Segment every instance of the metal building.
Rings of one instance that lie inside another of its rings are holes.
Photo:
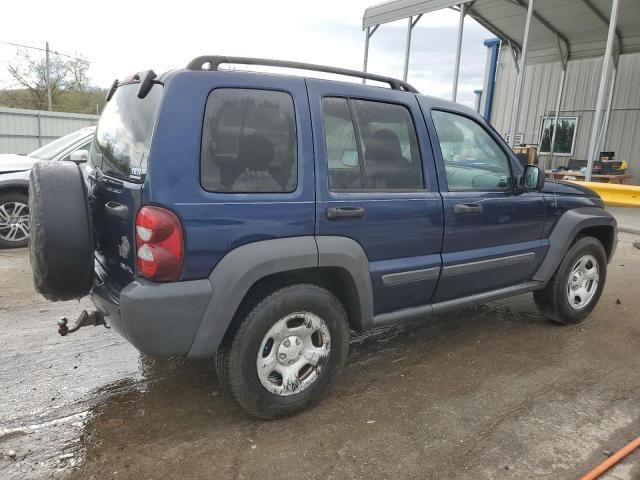
[[[629,167],[628,173],[632,175],[631,183],[640,184],[640,54],[620,55],[615,88],[608,117],[604,119],[606,127],[601,135],[598,151],[613,151],[617,160],[627,160]],[[559,110],[560,120],[566,119],[575,124],[570,152],[554,153],[553,166],[567,165],[570,159],[587,159],[602,65],[602,58],[581,59],[567,63],[564,89]],[[556,63],[529,65],[523,88],[521,113],[516,134],[516,143],[541,145],[543,118],[554,119],[558,87],[562,72],[561,64]],[[495,69],[493,100],[488,106],[486,93],[491,91],[490,82],[492,75],[492,48],[488,48],[487,66],[480,104],[480,113],[488,111],[491,123],[504,137],[508,137],[517,73],[510,50],[504,45],[499,51]],[[546,166],[550,165],[549,155],[541,154],[540,158]]]
[[[31,152],[44,145],[75,130],[96,124],[99,118],[97,115],[57,112],[0,107],[0,154],[8,153],[25,154]]]
[[[552,118],[545,120],[544,128],[552,159],[555,153],[566,156],[568,151],[574,155],[574,142],[567,141],[579,128],[580,118],[560,115],[562,106],[566,104],[588,112],[587,93],[592,93],[593,105],[585,160],[588,161],[586,179],[590,181],[593,165],[605,140],[611,143],[609,124],[613,117],[614,100],[620,99],[618,79],[629,74],[620,63],[632,65],[636,60],[625,60],[625,56],[640,54],[640,0],[393,0],[366,9],[363,16],[363,28],[365,32],[364,71],[367,66],[369,40],[381,24],[408,18],[405,55],[405,79],[408,75],[412,30],[423,14],[446,8],[456,9],[460,16],[453,83],[453,101],[456,97],[463,29],[465,17],[470,16],[498,37],[503,46],[501,52],[502,66],[507,65],[506,55],[511,55],[511,68],[517,72],[513,82],[509,82],[510,73],[502,82],[503,100],[508,103],[500,114],[500,92],[495,92],[492,80],[498,76],[496,60],[499,49],[498,44],[490,45],[492,59],[488,62],[489,80],[486,85],[485,114],[489,115],[494,103],[498,104],[496,115],[502,115],[503,131],[508,117],[508,141],[512,146],[521,139],[517,133],[522,132],[524,142],[528,131],[521,123],[522,105],[527,93],[534,110],[538,111],[541,103],[543,111],[547,109],[548,100],[536,92],[536,85],[541,90],[544,83],[546,97],[554,97]],[[582,104],[573,104],[563,96],[571,88],[567,86],[568,69],[579,71],[575,75],[575,96],[586,95]],[[526,78],[534,68],[542,75],[548,70],[549,82],[527,82]],[[638,124],[635,118],[614,121],[624,122],[624,128],[636,129]],[[629,157],[633,172],[637,170],[639,160]],[[620,117],[621,109],[635,105],[619,104],[615,117]],[[558,140],[562,140],[562,151],[553,152]],[[617,150],[615,156],[626,155],[627,151]],[[582,81],[590,86],[580,91]],[[523,116],[537,115],[528,111]],[[581,68],[587,78],[580,77]],[[629,148],[629,155],[633,155],[633,148]],[[588,72],[594,72],[590,80]],[[596,67],[598,60],[602,68]]]

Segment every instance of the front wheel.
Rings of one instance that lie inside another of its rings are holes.
[[[592,237],[583,237],[574,243],[566,254],[552,278],[544,289],[534,292],[534,300],[539,310],[546,319],[563,324],[576,324],[585,319],[595,307],[601,295],[605,283],[607,271],[607,259],[605,251],[600,241]]]
[[[0,194],[0,248],[19,248],[27,245],[29,236],[29,214],[28,197],[26,193],[18,192],[12,192],[8,193]]]
[[[248,303],[238,314],[239,325],[232,336],[221,348],[216,359],[216,367],[222,384],[234,400],[251,415],[265,420],[291,415],[310,406],[319,400],[322,392],[335,380],[345,361],[348,352],[349,336],[346,313],[340,302],[330,291],[314,285],[299,284],[273,290],[252,304]]]

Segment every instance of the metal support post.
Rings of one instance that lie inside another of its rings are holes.
[[[615,88],[617,77],[617,65],[614,65],[607,106],[604,119],[604,123],[602,128],[600,132],[598,143],[598,150],[600,151],[604,149],[604,144],[606,140],[611,112]]]
[[[534,4],[534,0],[529,0],[524,35],[524,37],[520,59],[520,66],[515,89],[510,128],[509,145],[512,149],[515,144],[515,137],[517,130],[521,104],[522,87],[523,87],[526,70],[528,43],[531,21],[533,14]]]
[[[405,56],[404,65],[403,80],[407,82],[409,64],[410,54],[410,47],[411,43],[412,31],[415,26],[422,16],[422,14],[419,14],[414,21],[413,17],[409,17],[408,22],[407,36],[406,41]]]
[[[618,12],[619,0],[613,0],[609,23],[609,27],[604,57],[601,76],[593,122],[590,142],[589,153],[586,176],[584,181],[591,181],[593,165],[597,155],[598,145],[598,136],[600,125],[602,105],[603,105],[607,79],[609,71],[609,65],[611,62],[613,47],[616,31],[616,25]]]
[[[368,58],[369,46],[369,42],[371,37],[375,32],[378,29],[379,25],[375,25],[372,30],[371,27],[367,27],[365,31],[365,40],[364,53],[363,72],[367,73]],[[366,82],[366,79],[363,77],[362,82],[363,86]]]
[[[410,16],[408,19],[408,23],[406,40],[405,53],[404,65],[403,78],[404,81],[407,81],[409,64],[410,50],[412,31],[412,23],[413,17]]]
[[[461,56],[462,42],[463,36],[464,20],[466,13],[466,4],[460,4],[459,6],[460,12],[458,28],[458,32],[456,52],[456,58],[454,68],[453,88],[452,95],[452,101],[456,103],[457,97],[458,84]]]
[[[554,164],[554,151],[556,135],[558,127],[560,110],[562,98],[565,79],[566,73],[566,66],[567,65],[563,64],[562,69],[559,86],[557,100],[556,98],[555,112],[555,116],[553,126],[553,131],[552,136],[550,141],[549,154],[549,168],[553,170]]]

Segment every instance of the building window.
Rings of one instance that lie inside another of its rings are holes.
[[[572,156],[574,152],[575,138],[578,120],[578,117],[561,117],[558,118],[558,130],[556,134],[553,153],[559,155]],[[551,139],[553,135],[555,120],[555,116],[547,116],[542,119],[541,127],[540,154],[549,154]]]

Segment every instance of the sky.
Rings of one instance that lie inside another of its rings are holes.
[[[0,34],[0,87],[12,86],[6,70],[7,62],[15,60],[16,49],[1,42],[10,42],[43,47],[47,40],[52,50],[83,57],[91,62],[89,72],[92,84],[106,88],[117,78],[122,78],[138,71],[152,69],[158,73],[171,69],[184,67],[194,57],[204,54],[236,55],[300,61],[362,70],[364,42],[362,16],[366,7],[379,2],[375,0],[278,1],[274,2],[239,0],[206,2],[194,0],[162,1],[111,0],[105,3],[69,0],[48,1],[36,0],[19,2],[10,0],[3,5],[3,18],[17,20],[3,23]],[[423,16],[413,31],[411,57],[408,81],[425,94],[451,99],[458,19],[458,12],[443,10]],[[474,90],[482,88],[487,49],[482,42],[493,35],[468,17],[465,23],[458,101],[473,106]],[[407,19],[381,26],[371,39],[368,71],[402,78]]]

